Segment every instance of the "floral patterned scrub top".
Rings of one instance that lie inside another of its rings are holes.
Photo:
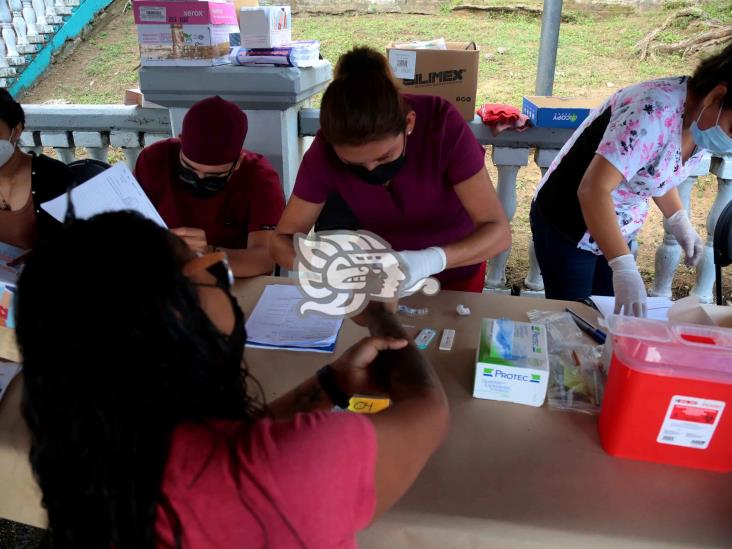
[[[540,214],[581,248],[598,255],[603,254],[587,230],[577,196],[577,188],[588,166],[595,154],[603,155],[625,178],[612,193],[618,224],[627,242],[634,240],[648,213],[649,198],[662,196],[685,180],[703,157],[705,151],[698,149],[684,164],[681,149],[683,116],[688,77],[674,77],[640,83],[618,91],[586,119],[560,151],[537,187],[535,204]]]

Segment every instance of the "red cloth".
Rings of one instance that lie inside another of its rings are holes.
[[[356,548],[355,533],[369,525],[375,510],[375,468],[377,449],[375,431],[370,421],[356,413],[319,413],[299,414],[292,420],[284,421],[261,420],[250,426],[242,422],[216,421],[205,424],[186,424],[175,431],[163,477],[162,490],[178,517],[182,530],[182,545],[188,549],[251,547],[289,548],[294,547],[323,548]],[[158,507],[156,528],[162,542],[159,547],[174,547],[172,528],[163,508]]]
[[[529,119],[516,108],[510,105],[498,104],[483,104],[476,112],[481,118],[483,123],[491,127],[491,131],[494,136],[508,129],[512,129],[518,131],[522,131],[529,127]]]
[[[485,285],[485,277],[487,265],[486,262],[482,262],[482,263],[475,275],[466,280],[449,282],[441,286],[441,290],[463,291],[477,293],[482,293]]]
[[[180,140],[172,138],[149,145],[140,153],[135,169],[135,176],[167,225],[172,229],[183,226],[204,229],[208,243],[220,247],[235,249],[246,248],[248,232],[273,229],[278,223],[284,208],[284,197],[277,173],[263,156],[249,151],[240,151],[244,158],[239,169],[234,172],[222,191],[209,198],[200,198],[192,195],[179,181],[175,171],[179,163]]]
[[[404,98],[417,115],[413,133],[407,138],[405,166],[396,174],[388,191],[384,186],[366,184],[349,172],[335,154],[320,132],[303,158],[292,193],[300,199],[317,204],[324,203],[331,192],[337,192],[353,212],[361,229],[371,231],[388,241],[395,251],[417,250],[433,246],[443,246],[463,239],[475,230],[474,223],[452,187],[477,174],[485,166],[485,152],[455,107],[445,100],[436,96],[404,94]],[[445,271],[436,276],[442,284],[471,279],[480,268],[477,264]]]
[[[218,96],[213,96],[200,101],[193,105],[185,115],[182,124],[181,139],[183,143],[182,149],[184,156],[195,163],[211,166],[216,166],[230,163],[238,158],[239,153],[243,146],[248,128],[248,121],[244,112],[235,104],[225,100]]]

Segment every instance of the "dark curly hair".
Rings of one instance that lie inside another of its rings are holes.
[[[156,545],[155,522],[159,507],[168,515],[180,546],[180,524],[161,491],[162,477],[175,427],[185,422],[204,423],[211,418],[253,421],[263,412],[247,394],[247,374],[240,364],[232,363],[226,335],[220,334],[202,309],[195,289],[182,273],[181,242],[165,230],[134,213],[118,211],[71,223],[57,238],[36,248],[19,279],[17,302],[17,335],[24,362],[23,413],[32,433],[31,461],[48,513],[53,548],[144,548]]]

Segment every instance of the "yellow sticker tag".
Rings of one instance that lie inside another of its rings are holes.
[[[386,397],[376,397],[354,396],[350,398],[348,410],[355,413],[372,414],[380,412],[384,410],[390,406],[390,399]]]

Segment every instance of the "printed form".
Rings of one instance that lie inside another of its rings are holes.
[[[343,321],[341,318],[334,318],[311,314],[301,316],[297,310],[304,296],[296,285],[267,285],[246,323],[247,347],[284,349],[289,350],[319,352],[333,352],[338,334]]]
[[[118,163],[105,171],[74,188],[71,193],[72,200],[77,218],[85,219],[104,212],[128,210],[132,210],[155,222],[164,228],[167,226],[127,166],[123,163]],[[67,195],[64,194],[52,200],[44,203],[40,206],[57,220],[63,222],[67,211]]]

